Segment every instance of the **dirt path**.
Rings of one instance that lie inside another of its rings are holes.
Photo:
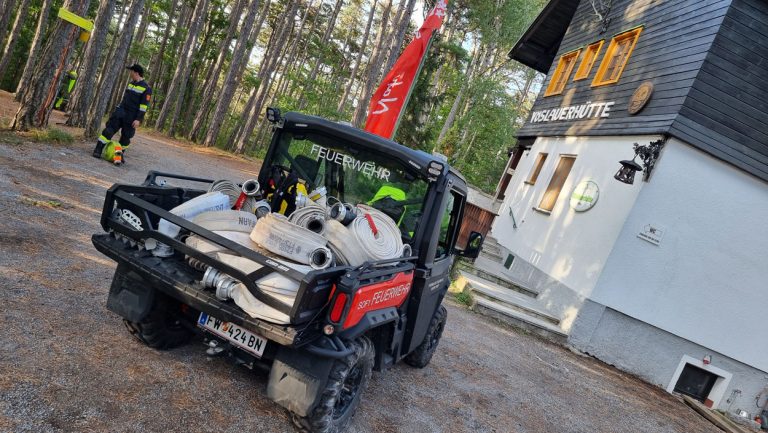
[[[0,132],[0,421],[0,431],[27,432],[79,431],[142,432],[176,431],[183,432],[294,432],[284,411],[265,397],[266,375],[236,366],[227,358],[207,358],[199,339],[183,349],[160,353],[136,343],[125,330],[119,318],[104,308],[114,263],[97,253],[90,243],[90,234],[100,231],[98,221],[105,190],[115,182],[140,183],[149,169],[236,180],[255,177],[258,164],[209,150],[190,147],[140,132],[127,154],[128,165],[120,168],[91,158],[92,142],[63,146],[25,143],[9,133]],[[449,305],[449,319],[444,337],[431,365],[421,371],[402,365],[374,376],[350,431],[359,432],[719,432],[670,395],[589,358],[580,357],[539,339],[502,328],[455,305]],[[0,93],[0,114],[13,112],[8,93]]]

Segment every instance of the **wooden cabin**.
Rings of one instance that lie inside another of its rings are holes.
[[[547,75],[527,121],[517,135],[524,150],[503,194],[504,200],[491,232],[505,252],[504,277],[533,292],[538,306],[557,318],[568,344],[673,392],[691,395],[712,407],[757,412],[753,399],[768,383],[768,349],[765,333],[768,310],[768,224],[768,6],[768,2],[756,0],[551,0],[510,53],[510,57]]]

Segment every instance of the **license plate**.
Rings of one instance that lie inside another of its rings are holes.
[[[250,353],[260,358],[264,351],[268,340],[249,331],[248,331],[237,325],[217,319],[205,313],[202,312],[198,320],[198,325],[207,331],[219,336]]]

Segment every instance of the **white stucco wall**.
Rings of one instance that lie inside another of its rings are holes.
[[[607,261],[591,296],[592,300],[768,373],[768,345],[764,344],[768,311],[768,184],[675,139],[669,139],[650,182],[645,183]],[[649,224],[663,228],[663,238],[658,246],[641,239],[636,235]]]
[[[507,190],[505,199],[492,228],[493,236],[516,256],[562,283],[581,297],[589,296],[627,216],[644,184],[638,176],[633,186],[616,181],[613,177],[620,166],[618,161],[632,158],[634,141],[644,144],[659,138],[654,136],[638,137],[540,137],[520,162]],[[531,209],[539,204],[558,163],[560,154],[576,154],[576,160],[550,216]],[[576,212],[569,205],[570,197],[576,185],[583,180],[592,180],[600,186],[599,199],[593,208],[585,212]],[[548,157],[534,186],[525,183],[540,152],[549,153]],[[512,219],[508,213],[511,207],[518,229],[513,228]]]

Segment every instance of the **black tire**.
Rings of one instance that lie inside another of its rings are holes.
[[[442,305],[440,305],[434,315],[427,330],[424,340],[416,349],[404,358],[404,362],[412,367],[423,368],[428,365],[440,341],[445,325],[447,318],[447,309]]]
[[[181,346],[188,342],[194,333],[184,321],[180,303],[159,292],[155,296],[155,301],[151,311],[141,322],[134,322],[124,319],[124,323],[131,334],[141,342],[154,349],[165,350]]]
[[[335,433],[344,431],[349,424],[361,400],[361,396],[371,378],[374,361],[374,352],[372,342],[366,337],[361,337],[350,343],[353,349],[353,353],[344,358],[334,362],[326,385],[319,402],[307,417],[292,416],[294,422],[298,427],[313,433]]]

